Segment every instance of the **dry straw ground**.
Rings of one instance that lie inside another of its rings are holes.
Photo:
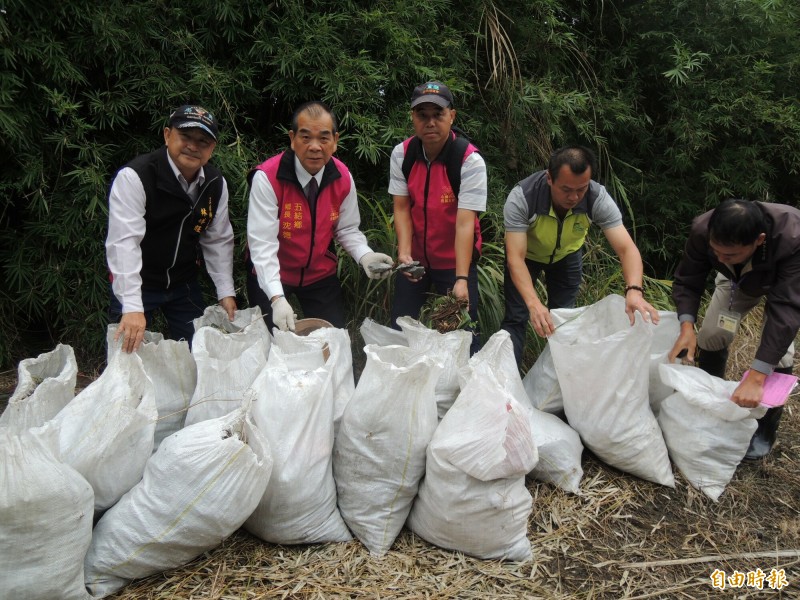
[[[779,442],[771,456],[757,464],[741,465],[717,504],[693,488],[676,472],[677,487],[670,489],[626,475],[585,454],[581,496],[570,495],[547,484],[529,483],[534,502],[528,529],[534,553],[531,561],[521,564],[480,560],[431,546],[405,529],[385,558],[373,559],[359,542],[313,546],[285,547],[266,544],[240,530],[220,546],[184,567],[132,583],[112,598],[123,600],[294,598],[298,599],[369,598],[379,599],[610,598],[800,598],[800,393],[793,394],[780,427]],[[753,573],[759,568],[767,577],[774,568],[789,584],[775,591],[765,579],[761,589],[746,582],[739,588],[715,589],[709,576],[715,571]],[[738,378],[753,357],[758,321],[750,317],[730,359],[728,378]]]

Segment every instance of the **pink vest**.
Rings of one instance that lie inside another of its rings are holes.
[[[415,162],[410,171],[407,183],[411,206],[412,228],[412,257],[432,269],[455,269],[455,238],[458,201],[449,182],[444,161],[439,157],[429,166],[421,154],[420,159]],[[476,215],[475,222],[475,250],[480,254],[481,242],[481,234],[479,221]],[[477,149],[471,143],[464,155],[464,160]],[[403,141],[405,154],[413,137]]]
[[[293,154],[288,155],[281,169],[281,162],[284,152],[267,160],[255,168],[266,174],[275,192],[278,202],[279,214],[278,253],[281,283],[292,286],[308,285],[335,274],[337,270],[337,257],[332,243],[341,205],[351,190],[351,180],[349,169],[335,157],[326,165],[316,203],[316,209],[313,215],[307,199],[295,175]]]

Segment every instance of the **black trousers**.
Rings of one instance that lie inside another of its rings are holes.
[[[167,322],[169,330],[169,338],[175,340],[185,339],[191,347],[194,331],[193,320],[203,315],[205,306],[201,287],[197,279],[181,284],[177,284],[169,289],[157,289],[141,287],[141,296],[148,330],[152,325],[153,315],[156,310],[161,310]],[[109,319],[111,323],[118,323],[122,316],[122,306],[110,287]]]
[[[289,299],[293,294],[299,302],[304,318],[319,318],[328,321],[336,328],[344,328],[346,325],[341,286],[337,276],[333,275],[308,285],[298,286],[283,285],[285,298]],[[257,276],[249,272],[247,278],[247,292],[250,306],[259,306],[270,331],[274,328],[270,300],[258,284]]]
[[[526,259],[525,262],[534,285],[539,277],[544,274],[547,293],[547,306],[550,310],[558,308],[574,308],[582,277],[582,251],[578,250],[555,263],[545,264]],[[514,347],[514,353],[518,364],[522,360],[530,314],[527,306],[513,283],[506,263],[504,277],[505,315],[501,327],[509,333]]]
[[[455,269],[427,269],[425,274],[419,282],[413,283],[401,274],[396,275],[395,284],[395,291],[391,316],[391,328],[400,329],[396,322],[397,317],[408,316],[418,320],[422,308],[430,297],[431,288],[439,295],[447,295],[454,286],[455,282]],[[469,268],[467,284],[469,299],[469,309],[468,313],[473,322],[477,324],[480,298],[478,284],[477,267],[474,261]],[[471,356],[481,348],[479,331],[477,327],[472,330],[473,336],[470,351]]]

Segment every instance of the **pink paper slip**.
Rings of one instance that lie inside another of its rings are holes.
[[[792,391],[797,384],[798,380],[797,376],[774,372],[765,378],[765,380],[762,400],[761,405],[769,407],[776,407],[784,405]],[[743,374],[742,381],[747,377],[749,370]]]

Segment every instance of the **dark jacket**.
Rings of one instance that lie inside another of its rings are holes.
[[[765,324],[755,359],[773,365],[777,364],[795,338],[800,327],[800,210],[786,205],[756,202],[766,218],[766,241],[752,256],[752,269],[737,282],[738,288],[750,297],[766,297]],[[714,269],[730,280],[736,281],[736,276],[727,266],[717,260],[709,245],[708,225],[712,210],[694,219],[683,257],[674,275],[673,295],[678,315],[690,315],[696,318],[708,275]]]
[[[167,157],[167,149],[165,145],[158,150],[137,157],[126,165],[135,171],[141,180],[146,196],[145,220],[146,232],[140,244],[142,255],[142,286],[160,289],[193,280],[196,276],[201,255],[199,247],[199,235],[212,224],[223,191],[223,178],[218,170],[209,164],[204,165],[205,182],[195,202],[185,193],[170,166]]]

